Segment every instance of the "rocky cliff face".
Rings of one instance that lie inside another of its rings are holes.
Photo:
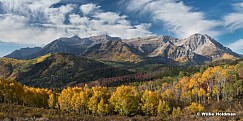
[[[219,43],[208,35],[196,34],[194,34],[187,38],[179,40],[179,39],[167,36],[155,37],[140,38],[134,39],[125,40],[125,42],[136,48],[141,51],[144,55],[144,56],[151,57],[155,57],[162,56],[160,57],[170,58],[176,61],[183,62],[187,61],[198,62],[203,63],[207,61],[211,61],[219,59],[231,59],[238,58],[242,57],[239,54],[235,53],[228,48]]]
[[[105,60],[113,61],[128,62],[141,62],[142,60],[141,52],[136,49],[135,49],[127,44],[121,41],[111,40],[112,41],[107,41],[99,43],[87,49],[84,54],[81,54],[81,55],[94,58],[96,59]]]
[[[28,59],[38,57],[44,55],[48,53],[67,53],[89,57],[101,60],[115,61],[122,62],[140,62],[145,61],[150,59],[148,58],[156,58],[158,57],[175,61],[180,62],[191,62],[197,64],[202,64],[206,62],[215,60],[220,59],[233,59],[242,57],[238,54],[233,52],[229,48],[225,47],[209,36],[200,34],[194,34],[187,38],[183,39],[178,39],[173,37],[167,36],[153,36],[141,38],[125,39],[123,40],[118,37],[111,37],[107,35],[95,36],[87,38],[80,38],[76,36],[69,38],[61,38],[54,41],[44,47],[40,50],[34,53],[27,53],[22,57],[18,57],[19,54],[9,54],[13,56],[8,56],[6,57],[21,59]]]
[[[187,38],[183,39],[175,44],[178,46],[182,46],[183,47],[187,50],[191,51],[197,54],[204,56],[209,56],[213,59],[221,58],[224,54],[228,54],[233,56],[234,57],[238,58],[241,57],[237,54],[231,51],[229,48],[225,47],[209,36],[207,35],[198,34],[194,34]]]
[[[140,38],[136,38],[123,40],[123,42],[127,43],[129,45],[137,49],[143,53],[148,55],[149,54],[155,51],[156,49],[169,42],[170,43],[174,43],[178,41],[178,40],[179,39],[168,36],[152,36],[150,37]]]

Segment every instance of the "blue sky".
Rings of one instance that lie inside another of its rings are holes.
[[[42,46],[60,37],[68,37],[78,35],[81,37],[85,37],[104,34],[108,34],[112,36],[118,36],[122,38],[131,38],[158,35],[170,35],[179,38],[185,38],[195,33],[208,34],[224,45],[239,53],[243,54],[243,0],[0,0],[0,43],[0,56],[5,55],[15,49],[30,45],[35,46]]]

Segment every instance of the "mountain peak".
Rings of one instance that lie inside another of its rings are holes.
[[[214,44],[220,44],[210,36],[206,34],[201,34],[195,33],[197,34],[194,34],[190,36],[187,38],[185,39],[190,39],[198,41],[203,41],[205,43],[212,42]]]
[[[110,41],[112,40],[117,41],[122,39],[119,37],[112,37],[106,34],[102,34],[104,35],[93,36],[89,37],[89,39],[99,41],[108,41],[106,40]]]
[[[196,46],[197,49],[197,46],[206,45],[207,43],[207,46],[213,45],[211,46],[217,46],[221,47],[223,46],[211,37],[205,34],[201,34],[195,33],[197,34],[194,34],[190,36],[189,37],[182,40],[175,44],[179,46],[187,44],[191,45]]]
[[[106,39],[112,37],[107,34],[102,34],[100,35],[94,36],[90,36],[94,38],[99,38]]]
[[[99,37],[104,38],[110,38],[112,37],[107,34],[102,34],[104,35],[99,35]]]
[[[212,38],[210,36],[206,34],[196,33],[189,36],[200,36],[209,37]]]
[[[4,57],[19,59],[24,59],[25,56],[33,54],[41,50],[43,48],[39,47],[35,47],[31,48],[27,47],[28,48],[22,48],[18,50],[16,50],[10,54],[9,54]]]
[[[88,57],[99,58],[104,60],[115,61],[120,61],[125,58],[129,57],[134,57],[132,60],[126,59],[130,61],[139,60],[140,58],[155,57],[159,57],[171,58],[177,61],[186,61],[190,59],[196,59],[200,58],[206,61],[210,61],[215,59],[219,59],[225,55],[231,55],[234,57],[239,58],[240,56],[236,53],[233,52],[229,49],[225,47],[211,37],[205,34],[197,34],[192,35],[187,38],[181,40],[170,36],[155,36],[143,37],[128,39],[122,39],[118,37],[112,37],[106,34],[101,35],[97,36],[93,36],[85,38],[81,38],[77,35],[69,38],[61,38],[54,41],[47,45],[36,53],[30,53],[23,52],[23,57],[19,57],[16,55],[20,55],[18,51],[15,52],[12,57],[27,59],[41,56],[51,52],[55,53],[58,52],[68,53],[78,55],[84,55]],[[204,62],[203,60],[199,63]]]
[[[76,39],[75,40],[77,39],[78,40],[82,39],[77,35],[74,36],[70,38],[72,39]]]
[[[225,47],[221,44],[211,37],[205,34],[194,34],[190,36],[189,37],[179,41],[180,42],[176,43],[177,46],[181,46],[185,48],[186,50],[191,51],[195,53],[200,55],[212,57],[213,59],[223,57],[221,56],[227,53],[236,57],[239,57],[238,54],[234,53],[229,49]]]
[[[207,34],[194,33],[196,34],[192,34],[191,36],[205,36]]]

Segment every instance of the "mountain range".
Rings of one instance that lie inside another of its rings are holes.
[[[230,49],[224,46],[211,37],[207,35],[199,34],[194,34],[189,37],[184,39],[180,39],[169,36],[154,36],[146,37],[142,38],[122,39],[118,37],[113,37],[106,35],[94,36],[86,38],[81,38],[77,36],[74,36],[70,38],[61,38],[53,41],[42,48],[38,47],[32,48],[24,48],[15,51],[5,57],[18,59],[22,60],[31,59],[45,55],[49,53],[67,53],[90,58],[97,60],[108,61],[123,62],[142,63],[146,62],[147,63],[153,62],[160,63],[176,63],[199,64],[203,64],[217,60],[224,59],[235,59],[240,58],[243,56],[234,52]]]
[[[142,81],[148,79],[156,79],[158,75],[164,75],[167,73],[178,75],[180,68],[185,68],[184,65],[188,66],[217,62],[223,60],[232,60],[242,58],[242,55],[236,53],[225,47],[209,36],[200,34],[196,34],[184,39],[180,39],[169,36],[153,36],[141,38],[123,39],[106,35],[87,37],[89,38],[81,38],[77,36],[74,36],[70,38],[62,38],[55,40],[43,47],[23,48],[15,51],[1,59],[0,57],[0,79],[12,79],[26,85],[38,87],[59,88],[78,85],[94,83],[113,85],[121,84],[132,81]],[[138,76],[140,80],[135,80]]]

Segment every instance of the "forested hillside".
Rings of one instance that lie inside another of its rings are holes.
[[[0,121],[243,121],[243,10],[243,0],[137,0],[0,0]]]
[[[194,119],[202,120],[209,117],[202,117],[195,115],[199,112],[232,112],[237,115],[232,116],[210,117],[217,120],[243,118],[242,113],[243,105],[242,106],[243,93],[243,65],[240,61],[238,65],[225,65],[210,67],[207,68],[190,76],[181,74],[180,76],[174,77],[165,77],[160,80],[128,85],[123,85],[116,87],[107,87],[97,86],[89,87],[89,85],[85,85],[84,87],[69,87],[60,91],[56,91],[42,88],[34,88],[22,85],[14,81],[0,80],[0,102],[34,107],[49,108],[57,110],[59,112],[67,112],[77,114],[83,114],[99,116],[115,115],[126,116],[146,116],[155,117],[154,120],[160,120],[163,116],[163,120]]]
[[[12,79],[23,84],[36,87],[59,88],[70,86],[83,82],[87,82],[102,78],[106,78],[126,75],[128,74],[132,74],[134,73],[119,68],[113,67],[97,61],[90,59],[76,56],[69,54],[59,53],[57,54],[48,54],[44,56],[30,60],[20,60],[5,58],[0,59],[0,79]]]
[[[165,76],[177,76],[181,72],[186,73],[189,75],[199,71],[200,67],[189,67],[173,65],[173,66],[162,63],[160,62],[164,60],[151,60],[147,63],[129,63],[109,61],[98,61],[83,57],[76,56],[70,54],[59,53],[55,54],[48,54],[34,59],[28,60],[19,60],[7,58],[0,58],[0,79],[14,80],[21,83],[25,85],[37,87],[54,88],[61,88],[71,86],[75,86],[87,84],[93,85],[112,86],[118,86],[123,84],[127,84],[133,82],[142,82],[150,80],[155,80],[161,78]],[[159,64],[154,64],[153,61],[160,61]]]

